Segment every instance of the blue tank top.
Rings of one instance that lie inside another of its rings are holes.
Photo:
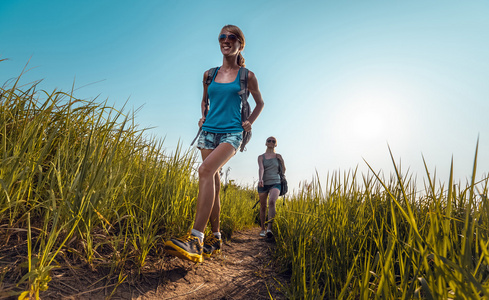
[[[217,71],[207,89],[207,92],[209,96],[209,110],[202,128],[202,130],[214,133],[231,133],[242,132],[243,130],[241,119],[241,99],[238,93],[241,90],[239,80],[239,72],[234,81],[229,83],[219,83],[214,81]]]

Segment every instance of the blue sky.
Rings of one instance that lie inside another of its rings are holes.
[[[422,154],[431,172],[436,171],[440,181],[447,183],[451,159],[453,155],[455,176],[464,182],[471,174],[477,140],[480,136],[477,179],[489,171],[489,51],[489,1],[160,1],[18,1],[2,0],[0,4],[0,59],[9,59],[0,63],[0,84],[19,75],[26,63],[31,70],[21,78],[24,84],[43,78],[41,88],[51,91],[57,88],[68,92],[75,81],[77,98],[106,100],[119,109],[126,103],[129,109],[141,108],[135,120],[143,127],[155,127],[149,133],[164,140],[168,151],[174,151],[179,140],[186,149],[196,133],[202,94],[202,75],[205,70],[223,63],[216,36],[224,24],[236,24],[244,31],[247,43],[244,53],[247,67],[256,74],[265,103],[265,109],[253,126],[253,137],[246,152],[237,154],[227,165],[230,169],[229,177],[242,184],[253,184],[258,179],[257,156],[265,151],[265,139],[272,134],[279,141],[277,150],[285,158],[290,185],[295,188],[303,180],[310,181],[316,173],[324,180],[328,173],[358,169],[362,174],[368,171],[364,159],[376,170],[389,174],[393,171],[388,145],[403,168],[418,176],[418,183],[425,177]]]

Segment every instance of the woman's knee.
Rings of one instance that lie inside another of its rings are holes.
[[[271,193],[270,194],[269,200],[269,204],[275,206],[275,204],[278,199],[280,192],[280,190],[276,189],[272,189]]]
[[[210,168],[204,163],[199,167],[198,171],[199,175],[199,178],[204,178],[208,177],[209,178],[213,178],[214,176],[214,171]]]

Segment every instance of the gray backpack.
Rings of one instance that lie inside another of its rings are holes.
[[[248,89],[248,69],[241,67],[239,70],[238,74],[240,82],[240,90],[238,93],[241,99],[241,118],[242,122],[247,120],[251,113],[250,106],[247,100],[250,93]],[[249,132],[243,131],[243,139],[240,147],[240,151],[243,152],[247,143],[248,143],[251,138],[251,131]],[[217,67],[208,70],[208,74],[206,78],[205,84],[208,86],[212,81],[218,69]],[[206,98],[206,107],[204,112],[204,116],[207,116],[209,103],[209,97],[207,93]],[[199,136],[203,128],[199,128],[199,130],[196,136],[192,142],[191,146],[193,145]]]

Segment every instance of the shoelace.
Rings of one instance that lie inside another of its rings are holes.
[[[192,234],[187,233],[186,235],[176,239],[182,242],[186,243],[192,240],[197,238],[198,239],[197,237],[190,235]]]
[[[214,243],[219,241],[214,235],[210,235],[206,237],[204,243],[207,244],[214,244]]]

